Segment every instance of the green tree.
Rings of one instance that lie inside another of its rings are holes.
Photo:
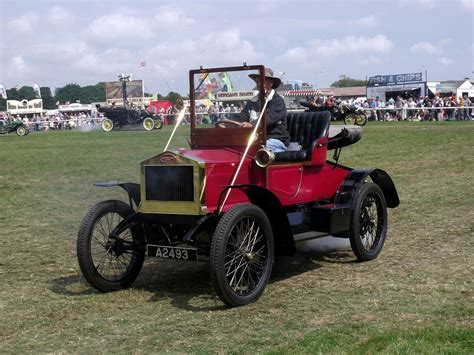
[[[334,82],[329,86],[332,87],[337,88],[344,87],[367,86],[366,85],[366,80],[356,79],[351,78],[345,75],[340,75],[338,80]]]
[[[175,92],[170,91],[167,96],[168,99],[174,104],[176,104],[177,99],[182,100],[182,98],[180,94]]]
[[[81,92],[81,88],[78,84],[72,83],[68,84],[61,88],[56,88],[55,93],[55,99],[61,103],[62,104],[66,104],[64,103],[69,102],[72,103],[77,101],[75,100],[80,100]]]
[[[48,87],[41,87],[40,89],[41,97],[43,100],[43,108],[46,109],[55,109],[56,107],[55,102],[56,102],[54,97],[53,96],[50,88]]]

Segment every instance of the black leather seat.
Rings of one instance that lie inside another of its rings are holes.
[[[326,137],[328,133],[331,115],[328,111],[314,112],[304,111],[306,112],[290,112],[287,116],[287,127],[290,137],[290,142],[298,142],[301,147],[301,150],[280,152],[275,154],[275,161],[285,162],[296,161],[307,161],[311,160],[311,156],[315,142],[320,138]]]

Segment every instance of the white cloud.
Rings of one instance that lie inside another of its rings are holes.
[[[358,37],[350,36],[342,38],[338,38],[327,40],[315,39],[310,42],[310,51],[318,55],[329,56],[336,56],[346,54],[370,54],[374,53],[385,54],[390,52],[393,47],[393,42],[383,35],[380,34],[373,37]]]
[[[453,60],[447,57],[441,57],[440,59],[439,57],[439,62],[443,65],[450,65],[454,63]]]
[[[31,13],[27,13],[14,19],[9,22],[10,27],[15,31],[20,32],[29,32],[33,31],[38,21],[38,16],[35,14]]]
[[[295,47],[289,49],[282,55],[277,57],[277,60],[285,62],[293,63],[306,62],[308,58],[308,55],[306,49],[302,47]]]
[[[11,65],[12,65],[14,70],[21,72],[24,71],[25,67],[25,62],[22,56],[20,55],[11,58]]]
[[[93,20],[86,32],[87,35],[92,39],[102,41],[113,41],[118,44],[119,43],[134,41],[141,39],[151,39],[154,35],[148,22],[141,18],[118,12],[99,17]]]
[[[55,6],[49,10],[47,20],[48,18],[48,22],[54,26],[61,27],[67,27],[69,26],[73,23],[74,19],[71,13],[67,11],[61,7],[57,6]]]
[[[357,26],[365,28],[372,28],[378,26],[379,22],[373,15],[368,15],[370,16],[365,16],[354,21],[354,24]]]
[[[194,24],[195,22],[194,18],[187,16],[184,11],[178,9],[174,9],[160,8],[157,13],[154,17],[154,23],[163,26],[185,26]]]
[[[430,43],[431,42],[421,41],[423,42],[418,42],[411,46],[411,52],[415,54],[436,54],[440,53],[440,49],[436,46]]]
[[[462,9],[464,9],[470,11],[474,11],[474,0],[462,0],[461,3]]]

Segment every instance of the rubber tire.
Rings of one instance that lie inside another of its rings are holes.
[[[351,114],[347,114],[344,118],[344,121],[345,125],[354,125],[356,122],[356,118],[354,114],[350,113]]]
[[[88,211],[83,220],[79,229],[77,240],[77,256],[80,268],[87,281],[96,289],[103,292],[116,291],[130,287],[139,275],[144,261],[145,249],[136,252],[130,263],[129,269],[121,280],[115,281],[106,280],[95,269],[91,255],[91,238],[95,224],[101,217],[111,212],[115,212],[124,218],[133,212],[129,205],[120,200],[108,200],[100,202],[95,205]],[[131,232],[133,239],[144,245],[145,243],[143,233],[139,228],[133,228]]]
[[[224,303],[230,307],[236,307],[246,305],[256,301],[264,292],[270,276],[274,261],[274,245],[271,225],[266,215],[260,207],[251,204],[233,206],[229,211],[225,213],[218,223],[212,238],[210,256],[210,272],[212,283],[217,294]],[[264,229],[264,234],[267,240],[267,247],[268,251],[267,260],[263,274],[256,288],[249,295],[243,296],[238,295],[231,289],[225,276],[224,263],[224,257],[226,244],[230,233],[234,225],[244,217],[252,217],[256,219]]]
[[[364,114],[356,114],[356,116],[355,121],[356,125],[361,126],[365,126],[367,123],[367,116]]]
[[[114,126],[114,125],[113,121],[108,118],[106,118],[102,121],[101,125],[102,129],[107,132],[109,132],[113,130]],[[110,124],[111,126],[111,128],[108,128],[104,127],[104,122],[106,122]]]
[[[144,119],[142,124],[144,129],[147,131],[152,131],[155,127],[155,123],[152,118],[147,117],[147,118]],[[151,126],[151,128],[147,128],[147,124],[150,124]]]
[[[351,216],[351,224],[349,232],[349,238],[352,249],[359,261],[367,261],[375,259],[381,251],[386,238],[388,222],[388,216],[385,198],[382,191],[379,186],[373,183],[366,183],[361,188],[355,200],[353,212]],[[374,250],[368,252],[364,247],[360,235],[360,218],[362,205],[368,194],[374,194],[381,205],[381,212],[383,219],[382,227],[378,237],[378,242]]]
[[[158,130],[162,129],[163,125],[163,121],[160,119],[156,119],[154,123],[154,128]]]
[[[19,136],[23,136],[27,135],[27,128],[25,126],[21,125],[16,128],[16,134]]]

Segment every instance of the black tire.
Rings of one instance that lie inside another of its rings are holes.
[[[156,130],[162,129],[163,125],[163,121],[162,120],[158,118],[158,119],[155,120],[155,126],[154,126]]]
[[[16,132],[18,136],[25,136],[27,133],[28,129],[23,125],[19,125],[16,129]]]
[[[367,116],[363,113],[358,113],[360,114],[356,114],[356,120],[355,118],[356,124],[356,125],[361,126],[365,126],[367,123]]]
[[[356,122],[356,115],[351,113],[349,113],[344,117],[344,121],[345,125],[354,125]]]
[[[350,244],[355,255],[361,261],[366,261],[374,259],[378,256],[382,248],[386,238],[388,217],[386,203],[383,193],[379,186],[373,183],[366,183],[361,188],[356,198],[351,220],[351,225],[349,233]]]
[[[99,203],[92,207],[85,216],[79,229],[77,241],[77,255],[80,268],[87,281],[97,289],[104,292],[120,290],[130,287],[138,276],[143,265],[145,250],[144,246],[145,242],[141,227],[136,225],[122,232],[115,241],[108,236],[121,220],[133,213],[129,205],[121,201],[115,200],[107,200]],[[133,250],[123,250],[124,246],[133,247]]]
[[[256,205],[247,204],[233,206],[220,220],[212,238],[210,256],[210,272],[213,285],[219,298],[230,307],[242,306],[256,301],[263,293],[268,282],[274,262],[274,246],[271,225],[265,213]]]

